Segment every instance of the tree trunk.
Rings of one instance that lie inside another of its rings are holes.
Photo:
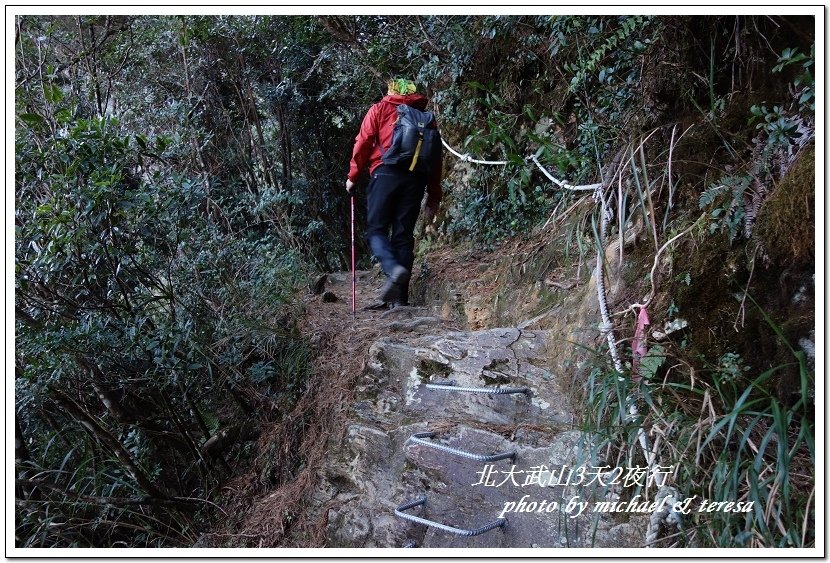
[[[165,498],[166,496],[152,480],[138,465],[131,455],[116,437],[100,424],[98,420],[87,412],[82,406],[66,395],[59,391],[54,391],[56,396],[60,399],[66,408],[75,418],[81,424],[87,428],[104,444],[113,452],[128,472],[132,475],[136,482],[148,495],[158,498]]]
[[[257,141],[254,145],[255,150],[262,164],[266,181],[270,187],[276,187],[276,183],[273,176],[272,166],[265,147],[266,145],[257,108],[256,101],[250,81],[243,73],[243,78],[245,81],[245,94],[247,99],[248,113],[250,113],[248,118],[253,124],[257,134]]]
[[[239,442],[251,441],[260,435],[260,429],[257,425],[237,424],[219,431],[202,445],[201,451],[212,457],[216,457],[230,447]]]
[[[18,464],[26,462],[30,460],[30,454],[26,445],[24,436],[21,429],[18,417],[16,415],[15,420],[15,462]]]

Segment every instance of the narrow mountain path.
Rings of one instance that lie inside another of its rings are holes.
[[[310,519],[320,523],[316,543],[330,547],[640,547],[644,540],[648,515],[617,514],[593,511],[597,501],[614,500],[615,490],[596,490],[574,475],[579,466],[602,466],[601,460],[589,460],[581,453],[587,437],[573,426],[577,417],[570,405],[565,382],[546,369],[550,341],[559,337],[549,331],[510,327],[468,331],[423,307],[404,307],[391,310],[364,310],[380,281],[369,272],[358,273],[358,312],[351,315],[351,274],[330,274],[325,282],[326,297],[307,297],[307,329],[314,339],[327,334],[327,355],[317,360],[335,380],[324,383],[331,391],[340,389],[338,411],[324,413],[329,423],[343,426],[320,444],[313,494],[306,504]],[[441,524],[445,528],[425,525],[418,518]],[[465,536],[448,531],[446,527],[468,532]]]

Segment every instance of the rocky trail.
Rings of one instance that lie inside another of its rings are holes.
[[[333,356],[324,361],[345,367],[341,377],[354,383],[350,393],[344,394],[338,421],[344,431],[330,435],[317,474],[308,509],[323,527],[325,547],[477,547],[481,548],[640,547],[644,541],[649,515],[621,515],[592,511],[595,502],[614,493],[596,492],[573,478],[573,470],[585,462],[585,435],[573,426],[577,416],[570,404],[566,380],[552,370],[550,357],[561,349],[563,336],[550,329],[538,330],[530,322],[511,327],[467,330],[437,302],[431,307],[402,307],[390,310],[364,310],[379,283],[377,274],[358,272],[358,314],[351,316],[351,274],[330,274],[314,296],[307,297],[310,330],[337,332],[327,348]],[[346,372],[356,370],[355,379]]]

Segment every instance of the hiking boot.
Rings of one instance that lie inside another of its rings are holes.
[[[378,310],[385,310],[389,308],[389,304],[383,301],[376,301],[365,306],[361,309],[365,311]]]
[[[398,301],[405,288],[408,283],[410,274],[408,270],[398,264],[388,278],[379,295],[379,299],[388,303],[393,303]]]

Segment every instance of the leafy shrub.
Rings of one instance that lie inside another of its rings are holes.
[[[289,390],[293,399],[307,374],[309,354],[297,354],[299,340],[285,305],[297,281],[297,259],[272,237],[249,237],[225,229],[234,220],[210,203],[201,183],[158,169],[150,175],[138,174],[134,154],[147,144],[122,131],[116,119],[66,121],[62,135],[37,139],[41,122],[33,120],[18,132],[16,203],[16,301],[17,411],[30,458],[19,467],[23,480],[27,492],[19,504],[18,544],[23,546],[182,545],[195,540],[187,531],[193,512],[208,507],[175,499],[200,491],[206,496],[221,469],[216,460],[198,454],[198,447],[221,426],[239,416],[249,417],[256,403],[267,404],[273,394]],[[298,364],[266,382],[256,374],[258,365]],[[168,507],[149,519],[139,508],[156,504]],[[247,370],[254,376],[246,382],[233,375]],[[170,525],[183,532],[172,536],[163,531]],[[59,501],[60,494],[70,494],[71,504]],[[251,335],[251,323],[259,325],[259,332]]]

